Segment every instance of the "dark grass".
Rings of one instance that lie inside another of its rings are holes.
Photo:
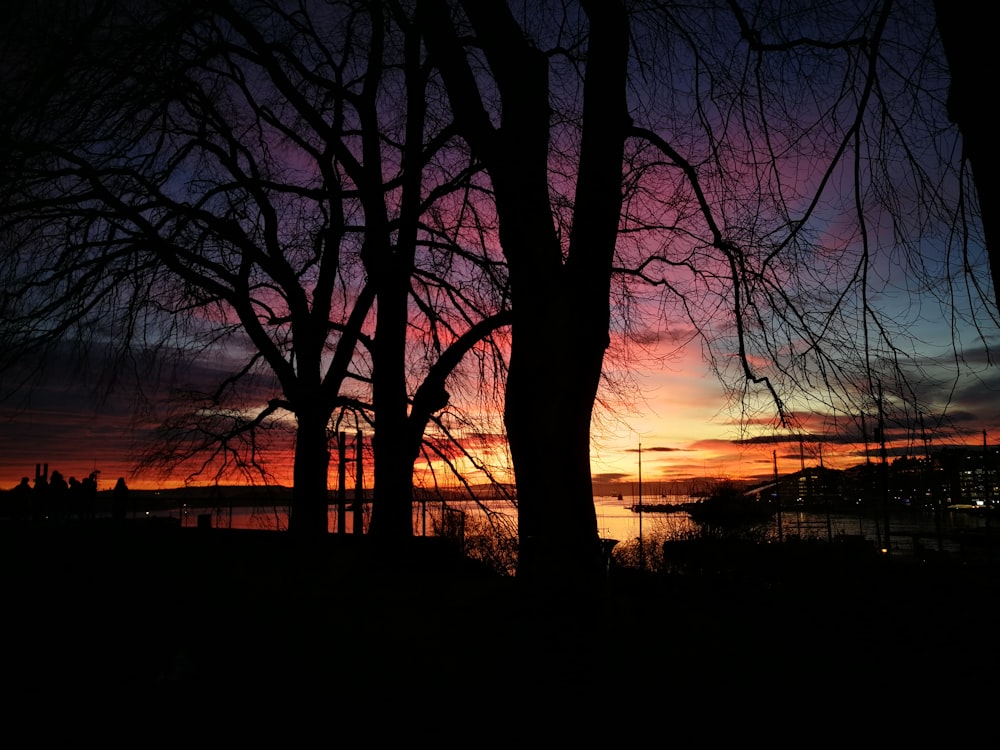
[[[796,553],[730,564],[723,570],[668,575],[613,569],[598,590],[586,594],[558,589],[531,590],[462,557],[441,540],[421,539],[388,551],[365,538],[331,536],[308,545],[285,533],[187,528],[143,522],[46,529],[9,525],[2,530],[6,695],[18,696],[31,706],[57,708],[97,704],[103,707],[187,705],[185,717],[226,700],[246,708],[302,698],[324,704],[325,715],[349,722],[367,711],[406,705],[431,724],[497,712],[510,720],[587,721],[608,708],[648,720],[664,711],[683,718],[688,711],[782,713],[821,710],[823,715],[900,710],[996,691],[999,585],[995,566],[984,562],[901,563],[878,558]]]

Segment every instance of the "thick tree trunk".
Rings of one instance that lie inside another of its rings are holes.
[[[298,421],[294,459],[293,476],[294,483],[289,522],[289,531],[303,536],[316,537],[329,533],[328,514],[328,473],[330,457],[327,442],[327,424],[330,416],[320,409],[297,414]]]
[[[993,9],[986,5],[966,4],[936,0],[934,4],[940,34],[952,77],[948,101],[949,116],[962,132],[964,155],[971,167],[979,201],[996,302],[1000,310],[1000,151],[993,121],[995,117],[988,103],[990,98],[989,72],[994,61],[992,46],[994,42],[995,33],[992,21]]]
[[[393,243],[386,222],[383,233],[384,247],[368,270],[376,280],[378,298],[373,369],[373,403],[375,418],[374,457],[374,481],[375,495],[370,532],[374,537],[398,540],[412,536],[412,481],[415,456],[410,449],[410,426],[408,422],[408,391],[406,358],[409,323],[409,300],[421,211],[423,149],[426,108],[426,78],[423,72],[421,36],[416,29],[408,29],[404,46],[407,61],[406,84],[406,133],[404,150],[400,226]],[[371,158],[380,139],[379,135],[373,142]],[[378,222],[387,221],[383,213]]]
[[[390,255],[384,260],[380,275],[373,370],[373,398],[375,417],[374,457],[374,500],[370,531],[373,536],[396,539],[412,536],[412,476],[414,459],[409,450],[407,415],[408,404],[405,361],[409,283],[409,264],[402,259]]]
[[[590,587],[599,574],[600,548],[593,498],[590,459],[590,421],[608,330],[591,330],[574,322],[568,297],[553,290],[547,299],[536,299],[536,313],[518,316],[513,329],[511,358],[506,397],[505,420],[515,473],[519,513],[519,557],[518,576],[527,581]]]
[[[590,423],[608,337],[610,278],[621,207],[622,156],[627,122],[625,90],[628,43],[627,15],[623,2],[581,2],[589,20],[581,148],[573,229],[567,256],[553,225],[548,168],[551,127],[547,55],[530,42],[503,0],[464,0],[461,4],[474,29],[502,98],[501,127],[495,127],[487,114],[471,67],[453,27],[448,6],[438,0],[425,0],[420,5],[426,38],[445,79],[460,131],[486,166],[493,182],[501,244],[508,262],[513,316],[511,353],[504,412],[517,489],[520,545],[518,576],[531,582],[559,586],[594,583],[601,561],[589,459]]]
[[[570,243],[565,263],[554,273],[516,249],[510,253],[514,322],[505,414],[518,491],[520,548],[518,573],[526,578],[589,587],[596,582],[602,571],[602,558],[594,505],[590,461],[591,419],[609,338],[611,277],[622,202],[621,184],[624,142],[628,122],[625,98],[627,49],[627,18],[622,4],[584,2],[590,25],[584,93],[581,149]],[[532,230],[522,238],[543,236]]]

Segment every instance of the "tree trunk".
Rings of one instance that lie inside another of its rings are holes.
[[[293,489],[288,531],[304,536],[317,537],[328,533],[328,473],[330,457],[327,442],[327,426],[330,416],[322,409],[311,410],[303,409],[297,415],[297,427],[293,474]]]
[[[493,183],[501,244],[508,263],[511,290],[512,338],[504,416],[517,486],[520,546],[518,577],[545,585],[593,585],[601,560],[590,468],[590,422],[609,334],[610,279],[621,208],[622,159],[627,123],[625,91],[628,44],[627,12],[622,2],[582,2],[589,21],[582,135],[573,228],[565,260],[563,244],[553,225],[549,178],[551,114],[547,56],[529,41],[506,3],[496,0],[467,0],[461,4],[474,28],[502,100],[500,128],[491,122],[445,3],[429,0],[420,4],[427,41],[442,72],[461,132],[487,168]]]
[[[520,543],[519,576],[587,587],[593,585],[602,571],[602,558],[594,505],[590,459],[591,419],[609,339],[611,278],[621,210],[623,149],[628,123],[625,88],[628,42],[626,13],[621,3],[584,3],[590,25],[585,78],[581,144],[572,227],[567,256],[555,279],[543,273],[516,272],[513,260],[511,274],[515,314],[505,416],[517,480]]]
[[[971,167],[979,201],[996,303],[1000,310],[1000,152],[993,121],[995,117],[989,104],[990,96],[989,72],[994,61],[992,48],[995,34],[992,22],[992,10],[989,6],[957,3],[934,0],[937,22],[947,60],[951,71],[951,82],[948,101],[949,116],[962,133],[964,155]]]
[[[406,133],[404,147],[400,224],[393,242],[384,210],[379,211],[375,228],[382,240],[381,251],[367,267],[376,282],[377,298],[375,345],[373,353],[373,400],[375,427],[374,448],[374,499],[370,532],[374,537],[398,540],[412,536],[413,469],[415,457],[410,449],[410,426],[408,422],[408,391],[406,357],[409,325],[409,295],[421,215],[422,175],[427,76],[423,69],[421,36],[416,28],[407,29],[404,45],[406,61]],[[381,136],[373,126],[366,158],[374,159]],[[383,181],[380,177],[377,189],[382,202]]]
[[[409,449],[407,417],[408,406],[405,359],[407,326],[407,305],[409,289],[409,265],[405,260],[390,253],[383,261],[380,276],[372,379],[375,429],[373,441],[374,455],[374,500],[370,531],[373,536],[396,539],[412,536],[412,476],[414,460]]]
[[[534,300],[535,314],[524,314],[525,298],[521,298],[522,314],[515,318],[505,412],[505,421],[515,473],[519,514],[519,578],[533,582],[590,586],[599,571],[600,552],[590,466],[590,421],[607,333],[574,323],[568,296],[552,290],[547,298]]]

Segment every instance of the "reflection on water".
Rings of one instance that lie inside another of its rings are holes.
[[[255,506],[237,504],[217,507],[185,504],[178,508],[157,510],[144,513],[146,517],[179,519],[182,527],[195,527],[229,529],[284,531],[288,529],[289,507],[285,505]],[[442,528],[455,523],[454,516],[467,516],[483,513],[474,502],[453,501],[444,506],[441,502],[415,502],[413,508],[413,533],[419,536],[433,536],[438,534]],[[330,533],[337,533],[342,529],[344,534],[353,534],[355,529],[355,511],[352,502],[341,515],[336,505],[331,505],[328,511],[328,529]],[[516,517],[516,509],[509,503],[498,502],[488,503],[490,512],[508,516],[513,521]],[[362,505],[361,522],[363,530],[367,531],[371,515],[371,502]]]
[[[805,512],[784,508],[769,525],[768,536],[775,539],[792,537],[830,539],[843,536],[861,537],[882,548],[888,540],[893,552],[912,553],[915,544],[945,552],[958,552],[957,533],[981,531],[988,526],[985,514],[980,512],[904,513],[891,515],[888,537],[882,517],[838,513]],[[692,501],[690,496],[673,495],[645,499],[643,514],[632,509],[639,504],[636,497],[596,497],[595,504],[599,536],[624,542],[641,538],[651,541],[682,537],[698,532],[698,527],[684,511],[656,512],[656,506],[683,504]],[[146,515],[179,518],[182,526],[283,531],[288,529],[288,506],[254,507],[247,506],[209,507],[184,506],[178,509],[160,511]],[[440,502],[414,503],[413,528],[415,535],[432,536],[439,534],[447,514]],[[330,533],[337,533],[343,523],[343,533],[354,534],[354,514],[352,506],[341,516],[332,504],[328,516]],[[485,512],[477,503],[470,501],[451,501],[446,506],[449,513],[457,513],[467,520],[485,516]],[[516,527],[516,509],[507,501],[491,501],[485,504],[489,511],[509,520],[511,529]],[[362,515],[365,530],[370,518],[371,506],[366,502]]]
[[[792,537],[821,539],[829,541],[843,537],[859,537],[895,554],[910,555],[921,549],[949,553],[959,552],[961,536],[991,529],[986,512],[980,511],[943,511],[939,513],[910,511],[893,512],[889,517],[888,534],[883,516],[845,513],[829,513],[783,508],[780,514],[776,514],[766,531],[767,538],[778,540]],[[602,498],[597,500],[599,527],[602,535],[622,541],[642,538],[652,540],[681,537],[698,531],[698,527],[684,511],[642,513],[641,529],[638,519],[640,514],[631,511],[638,499],[627,497],[623,499]],[[669,499],[646,499],[646,506],[684,503],[693,500],[685,496],[670,496]]]

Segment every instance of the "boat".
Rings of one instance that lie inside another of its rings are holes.
[[[645,503],[641,504],[634,504],[628,507],[632,512],[641,513],[670,513],[687,510],[687,506],[692,505],[691,503]]]
[[[747,526],[769,522],[776,513],[776,508],[769,504],[751,499],[742,490],[732,485],[724,485],[717,488],[711,495],[698,501],[685,504],[684,508],[695,523],[724,526]]]

